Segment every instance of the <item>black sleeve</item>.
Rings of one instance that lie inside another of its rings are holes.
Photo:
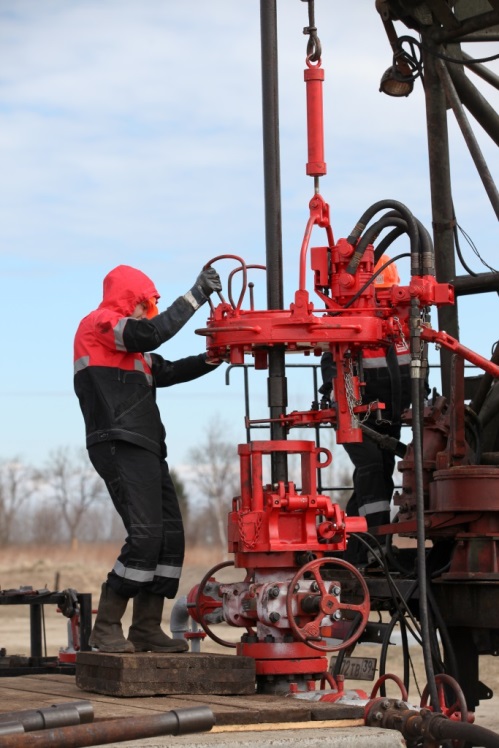
[[[152,373],[157,387],[165,387],[193,380],[198,378],[218,368],[218,366],[206,363],[206,354],[202,354],[187,357],[173,362],[163,359],[159,354],[151,354],[152,364]]]
[[[127,318],[123,331],[123,342],[127,351],[134,352],[148,352],[154,350],[171,338],[180,330],[193,315],[197,308],[192,305],[185,297],[181,296],[174,301],[169,308],[150,320],[146,319],[137,320],[132,318]]]
[[[330,351],[325,351],[321,358],[321,366],[322,384],[318,391],[329,398],[332,390],[332,381],[337,375],[336,365]]]

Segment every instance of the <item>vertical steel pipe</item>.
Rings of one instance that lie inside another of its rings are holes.
[[[447,116],[445,93],[436,70],[436,59],[432,53],[424,52],[425,79],[424,84],[426,107],[430,182],[436,277],[438,282],[451,282],[455,275],[454,239],[453,235],[454,219],[451,185]],[[440,330],[444,330],[455,338],[459,340],[458,310],[456,306],[443,306],[438,311],[438,325]],[[442,395],[450,398],[451,364],[452,353],[442,348],[440,354],[442,386]],[[430,42],[424,39],[425,46],[429,46]]]
[[[277,15],[276,0],[260,0],[261,44],[262,100],[263,146],[266,247],[267,282],[267,299],[268,309],[283,309],[282,219],[281,204],[279,128],[277,29]],[[277,419],[286,411],[287,399],[285,368],[285,351],[283,346],[275,346],[269,352],[268,401],[271,419]],[[286,454],[277,453],[272,456],[272,479],[274,483],[280,480],[287,481],[287,467]],[[279,422],[271,422],[271,439],[280,440],[287,438],[284,428]]]

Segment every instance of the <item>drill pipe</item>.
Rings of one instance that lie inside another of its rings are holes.
[[[56,704],[43,708],[0,713],[0,734],[5,735],[15,732],[28,732],[57,727],[76,725],[93,721],[93,707],[90,701],[77,701],[66,703]],[[16,725],[22,728],[17,730]]]
[[[22,735],[10,735],[2,737],[1,748],[71,748],[80,748],[88,746],[167,735],[179,735],[207,731],[213,727],[215,720],[212,710],[208,707],[202,706],[175,710],[152,716],[123,718],[33,732]]]
[[[423,738],[428,745],[441,745],[448,740],[466,741],[470,746],[481,746],[485,748],[499,748],[499,735],[487,729],[477,725],[450,719],[441,713],[435,713],[426,707],[419,710],[412,708],[403,701],[384,698],[379,698],[370,701],[366,706],[365,715],[365,726],[398,730],[407,741],[412,742]]]

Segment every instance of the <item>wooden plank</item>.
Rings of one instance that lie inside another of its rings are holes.
[[[362,717],[363,707],[299,699],[282,696],[254,694],[249,697],[208,694],[170,695],[147,697],[133,696],[124,698],[101,694],[86,695],[77,687],[73,676],[41,675],[0,678],[0,701],[3,711],[16,711],[84,699],[91,701],[95,720],[162,713],[174,709],[205,705],[213,709],[218,727],[234,725],[248,725],[250,729],[259,724],[275,725],[282,723],[290,725],[305,721],[314,727],[321,721],[333,722],[339,720],[354,721]]]
[[[290,723],[286,722],[278,723],[263,723],[255,725],[247,725],[243,724],[237,725],[220,726],[216,725],[210,729],[210,733],[235,733],[247,731],[256,732],[283,730],[291,730],[327,728],[328,730],[332,728],[350,728],[354,726],[365,726],[364,719],[350,720],[339,719],[335,720],[320,721],[312,726],[309,722],[302,722]]]
[[[236,657],[232,656],[206,653],[187,653],[178,654],[138,653],[132,654],[88,652],[79,652],[76,659],[76,668],[82,665],[105,668],[119,669],[125,671],[134,671],[170,669],[188,669],[204,671],[208,668],[212,670],[239,671],[255,671],[255,662],[253,658],[242,656]]]
[[[91,652],[77,654],[76,667],[76,685],[82,690],[120,697],[147,696],[177,694],[195,694],[252,695],[255,691],[255,664],[253,658],[201,653],[165,654],[148,653],[129,655]]]

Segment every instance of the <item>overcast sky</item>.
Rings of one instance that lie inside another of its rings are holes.
[[[0,398],[1,408],[0,459],[17,457],[39,466],[57,447],[84,445],[83,422],[72,387],[72,340],[80,319],[100,303],[103,275],[119,263],[139,267],[155,280],[165,306],[190,288],[202,266],[215,255],[236,253],[250,263],[265,264],[259,11],[258,0],[163,0],[3,0],[0,8],[0,244],[4,318]],[[327,177],[321,179],[321,192],[330,205],[334,237],[347,236],[364,210],[379,199],[393,198],[402,202],[431,230],[424,101],[420,82],[409,99],[393,99],[379,93],[379,78],[391,62],[391,51],[373,0],[344,3],[315,0],[316,23],[323,48]],[[304,70],[306,46],[307,5],[299,0],[281,0],[278,4],[281,168],[286,307],[291,303],[298,283],[299,251],[314,185],[304,172],[307,158]],[[205,379],[161,392],[159,400],[168,435],[170,464],[186,464],[190,447],[197,446],[217,412],[230,424],[229,437],[244,441],[241,373],[235,371],[227,388],[222,367]],[[451,121],[453,194],[458,220],[474,240],[482,257],[497,268],[497,222],[457,128]],[[486,356],[498,336],[496,293],[460,303],[461,341]],[[194,332],[206,323],[207,307],[203,307],[180,333],[159,351],[170,360],[204,350],[204,339]],[[309,384],[302,379],[291,386],[289,409],[309,407]],[[497,150],[487,137],[476,133],[497,181]],[[268,414],[263,394],[252,399],[252,417],[265,418]],[[477,273],[486,270],[463,241],[466,260]],[[316,228],[312,243],[323,244],[325,239]],[[223,279],[234,266],[219,264]],[[497,110],[497,91],[486,93]],[[408,267],[399,269],[407,281]]]

